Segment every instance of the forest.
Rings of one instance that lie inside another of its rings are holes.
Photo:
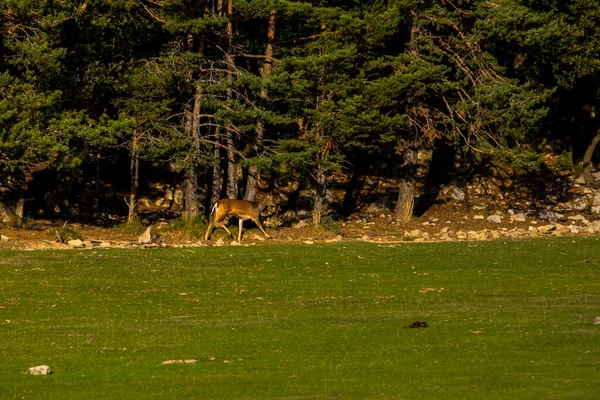
[[[193,219],[205,215],[218,198],[253,199],[289,182],[314,194],[310,206],[315,227],[333,207],[350,213],[356,204],[352,181],[368,174],[395,180],[394,220],[405,221],[413,217],[418,152],[431,151],[436,170],[428,179],[442,181],[466,174],[477,166],[495,160],[518,170],[536,174],[544,154],[556,155],[558,169],[581,169],[588,185],[593,186],[594,149],[600,138],[597,110],[600,105],[600,0],[371,0],[292,1],[279,0],[0,0],[0,214],[3,222],[18,222],[26,216],[58,216],[65,211],[54,207],[57,198],[80,207],[76,218],[95,218],[105,210],[115,210],[130,222],[137,218],[140,195],[152,190],[151,182],[181,188],[183,195],[182,219]],[[343,185],[347,192],[345,204],[329,204],[328,191]]]

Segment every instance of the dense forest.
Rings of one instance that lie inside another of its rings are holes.
[[[414,206],[417,153],[431,150],[441,178],[450,173],[460,174],[491,160],[500,160],[518,170],[537,171],[542,154],[552,153],[562,159],[562,168],[582,167],[587,184],[593,185],[593,153],[600,136],[597,109],[600,104],[600,2],[596,0],[387,0],[317,1],[249,0],[0,0],[0,213],[5,221],[16,221],[39,210],[53,211],[51,198],[62,196],[80,205],[80,216],[92,216],[110,206],[108,191],[119,191],[123,217],[136,220],[139,193],[150,190],[150,180],[183,188],[183,218],[198,218],[218,197],[251,199],[289,180],[315,193],[311,205],[315,226],[329,209],[326,192],[344,175],[348,193],[345,209],[352,211],[352,180],[364,174],[391,177],[398,183],[394,217],[398,222],[411,218]]]

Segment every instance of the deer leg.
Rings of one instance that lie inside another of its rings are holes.
[[[238,238],[238,242],[242,243],[241,242],[242,236],[243,223],[243,219],[240,218],[239,221],[239,227]]]
[[[214,221],[212,221],[210,222],[205,234],[205,240],[208,241],[211,233],[214,226]]]
[[[256,220],[253,220],[259,228],[262,231],[266,238],[270,238],[270,236],[268,235],[258,219],[254,219]]]
[[[227,232],[229,236],[233,237],[233,236],[230,230],[221,222],[217,222],[217,225],[221,227]]]

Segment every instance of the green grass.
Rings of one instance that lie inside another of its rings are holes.
[[[429,244],[408,242],[392,246],[357,242],[313,245],[275,245],[181,249],[70,251],[0,251],[0,398],[98,399],[125,398],[263,399],[268,398],[477,399],[595,399],[600,397],[600,327],[592,324],[600,312],[600,240],[596,238],[559,238],[544,240],[473,242]],[[48,376],[25,375],[29,366],[49,364],[54,372]],[[196,364],[161,365],[170,359],[198,359]],[[416,320],[428,322],[429,328],[405,329]]]

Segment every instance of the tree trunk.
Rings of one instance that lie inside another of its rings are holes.
[[[238,190],[237,179],[237,167],[235,151],[235,143],[230,122],[227,120],[225,129],[226,129],[227,157],[227,197],[231,199],[236,199]],[[228,20],[226,29],[227,37],[227,51],[231,53],[233,38],[233,20],[232,22],[233,5],[232,0],[228,0],[227,5],[227,14]],[[232,88],[233,80],[234,58],[226,53],[225,57],[228,59],[227,78],[228,83],[227,94],[227,98],[230,99],[233,97],[233,92]]]
[[[184,213],[185,219],[190,220],[197,218],[199,215],[198,186],[198,172],[192,168],[185,171],[185,175],[184,196],[185,212]]]
[[[276,9],[271,9],[269,19],[267,37],[267,44],[265,50],[265,57],[263,66],[261,72],[262,78],[264,79],[270,76],[273,62],[273,44],[275,39],[276,17]],[[258,189],[257,187],[258,183],[259,169],[256,164],[251,164],[248,170],[245,195],[245,199],[251,201],[255,200]],[[254,155],[258,156],[262,150],[263,146],[264,130],[264,122],[259,119],[255,131],[256,135],[253,147]],[[263,100],[268,100],[268,95],[267,90],[263,88],[260,95]]]
[[[187,106],[185,112],[185,130],[187,135],[192,138],[193,148],[189,149],[186,162],[184,176],[184,208],[183,217],[188,220],[196,218],[198,215],[199,206],[197,193],[198,189],[197,162],[199,143],[199,138],[196,131],[195,121],[198,119],[195,113],[199,113],[198,99],[195,94],[193,107]]]
[[[592,173],[592,158],[596,147],[600,141],[600,130],[598,130],[597,134],[592,140],[590,144],[587,148],[584,155],[583,160],[583,174],[586,185],[592,188],[596,188],[597,184]]]
[[[24,195],[27,185],[25,175],[22,171],[15,171],[11,175],[5,176],[3,182],[0,180],[0,222],[4,222],[16,224],[17,226],[21,225],[24,214]]]
[[[398,198],[394,212],[394,220],[398,222],[409,222],[413,215],[415,191],[418,153],[416,149],[408,149],[405,153],[401,168],[402,178],[401,176]]]
[[[235,158],[235,148],[233,139],[231,136],[231,132],[229,132],[226,138],[227,146],[227,191],[226,189],[227,198],[233,199],[237,199],[237,166]]]
[[[138,194],[139,188],[139,144],[138,129],[134,129],[132,141],[132,148],[130,162],[130,180],[131,184],[129,200],[129,206],[127,222],[132,223],[137,217]]]
[[[316,194],[314,202],[312,215],[313,221],[313,225],[316,229],[320,226],[321,222],[321,218],[323,214],[324,208],[324,201],[326,193],[326,176],[324,171],[321,165],[318,165],[316,172]]]
[[[223,188],[224,179],[223,172],[220,161],[221,161],[221,148],[218,146],[214,146],[214,158],[212,176],[211,188],[210,203],[208,206],[208,210],[210,210],[210,207],[220,199]],[[221,137],[220,128],[216,127],[214,137],[216,142],[221,142]]]

